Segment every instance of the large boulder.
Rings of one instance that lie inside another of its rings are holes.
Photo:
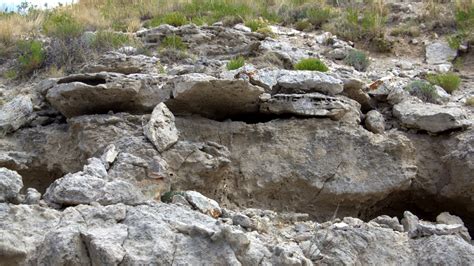
[[[151,115],[150,120],[144,127],[144,133],[147,137],[155,146],[159,152],[162,152],[178,141],[178,132],[175,125],[175,119],[173,114],[169,110],[164,103],[161,103],[156,106]]]
[[[433,133],[440,133],[444,131],[452,130],[466,127],[470,125],[471,123],[468,118],[468,114],[460,107],[456,106],[444,106],[426,103],[415,103],[407,101],[397,104],[393,107],[393,115],[398,118],[403,126],[420,130],[424,130]]]
[[[169,109],[175,114],[197,114],[214,119],[220,119],[254,113],[258,112],[259,97],[264,91],[261,87],[255,86],[244,80],[219,79],[203,74],[187,74],[172,79],[165,87],[171,91],[171,98],[165,102]]]
[[[31,100],[28,96],[18,96],[1,106],[0,107],[0,136],[7,133],[12,132],[17,130],[29,122],[31,114],[33,113],[33,104]]]
[[[117,112],[126,111],[132,113],[141,113],[151,111],[156,105],[169,97],[169,92],[164,92],[159,85],[163,83],[160,78],[142,74],[126,75],[115,73],[102,72],[94,74],[78,74],[65,77],[61,79],[57,80],[56,84],[45,92],[47,100],[66,117],[71,117],[89,114],[96,114],[107,113],[110,111]]]
[[[451,62],[457,55],[457,51],[456,50],[451,48],[447,42],[436,42],[428,44],[425,48],[425,52],[426,62],[429,64],[442,64]]]
[[[224,146],[230,151],[229,158],[224,174],[220,171],[204,171],[199,174],[188,174],[189,178],[181,178],[182,174],[176,174],[171,186],[180,190],[194,189],[197,184],[200,191],[215,199],[225,198],[240,205],[264,208],[284,209],[288,208],[309,213],[322,218],[331,216],[338,207],[340,215],[354,215],[391,194],[408,190],[416,174],[414,148],[408,139],[401,134],[393,132],[382,135],[373,134],[358,126],[348,125],[328,119],[280,119],[265,123],[247,124],[240,122],[218,122],[206,119],[186,118],[177,117],[177,126],[183,136],[192,141],[211,141]],[[182,170],[179,162],[187,160],[186,154],[195,157],[197,153],[185,152],[177,153],[179,142],[162,156],[169,162],[176,160],[170,167]],[[195,168],[189,167],[190,172]],[[215,156],[209,157],[214,160]]]
[[[16,172],[10,170],[6,168],[0,167],[0,202],[17,202],[20,190],[23,186],[22,177]]]

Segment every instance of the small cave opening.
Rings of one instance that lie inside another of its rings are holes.
[[[61,79],[56,83],[60,84],[76,82],[80,82],[91,86],[96,86],[102,84],[106,84],[107,82],[107,80],[105,78],[97,76],[69,76],[71,77],[66,77]]]
[[[280,119],[286,119],[297,118],[296,116],[283,114],[283,115],[270,114],[260,113],[250,113],[246,114],[242,114],[230,116],[226,117],[227,118],[216,120],[221,122],[224,121],[232,121],[243,122],[247,124],[254,124],[270,122],[270,121]]]
[[[63,176],[65,173],[58,169],[49,169],[45,166],[34,166],[27,169],[19,170],[16,171],[22,176],[23,183],[23,187],[21,191],[24,194],[28,188],[34,188],[42,194],[44,194],[47,188],[57,179]]]
[[[360,213],[359,217],[365,221],[369,221],[381,215],[387,215],[392,217],[396,217],[401,221],[404,211],[409,211],[417,216],[419,219],[431,222],[436,222],[436,217],[443,212],[448,212],[461,218],[470,235],[474,237],[474,213],[470,212],[466,207],[465,204],[452,200],[439,198],[438,196],[422,192],[412,192],[408,191],[393,194],[362,212]]]

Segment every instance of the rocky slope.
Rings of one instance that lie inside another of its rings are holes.
[[[450,61],[455,54],[445,43],[437,41],[427,45],[425,58],[376,59],[366,73],[343,64],[341,60],[353,46],[328,33],[317,35],[274,26],[275,39],[251,32],[242,25],[232,28],[217,25],[200,27],[188,25],[177,28],[166,25],[136,34],[150,47],[158,46],[164,37],[173,34],[180,37],[188,44],[190,57],[177,60],[171,57],[160,58],[136,55],[132,48],[106,54],[100,60],[84,66],[82,73],[2,89],[3,104],[0,108],[0,128],[4,134],[0,141],[0,265],[180,265],[187,264],[238,265],[387,264],[391,265],[474,264],[474,251],[468,229],[474,230],[474,153],[473,108],[463,104],[474,92],[468,76],[460,89],[436,103],[427,103],[405,91],[404,86],[424,73],[452,67]],[[301,58],[319,56],[330,67],[327,73],[289,69]],[[225,62],[238,55],[248,56],[253,63],[236,70],[226,71]],[[159,61],[167,68],[166,75],[156,68]]]

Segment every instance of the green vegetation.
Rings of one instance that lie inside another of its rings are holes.
[[[474,96],[470,96],[472,97],[468,97],[466,100],[465,105],[470,106],[474,106]]]
[[[245,65],[245,59],[241,56],[238,57],[229,61],[226,66],[227,68],[227,70],[233,70],[238,69]]]
[[[257,30],[256,32],[261,34],[267,37],[271,37],[272,38],[276,37],[276,34],[272,31],[270,27],[266,26],[268,27],[264,27]]]
[[[182,14],[177,12],[172,12],[163,16],[159,16],[154,18],[147,23],[146,26],[149,27],[154,27],[158,26],[162,24],[168,24],[176,27],[184,25],[188,23],[187,17]]]
[[[43,30],[46,35],[64,40],[80,37],[84,31],[86,29],[72,17],[68,14],[64,13],[60,13],[52,12],[46,19],[43,25]]]
[[[435,87],[426,81],[422,80],[417,80],[412,82],[404,89],[406,90],[412,95],[417,97],[422,100],[426,102],[436,103],[436,101],[439,97],[439,96],[436,91]]]
[[[160,47],[160,48],[165,49],[184,50],[186,50],[187,49],[187,45],[182,41],[181,37],[174,35],[169,35],[171,36],[166,36],[162,41]]]
[[[418,27],[414,25],[401,25],[391,30],[390,35],[393,36],[399,36],[416,37],[420,36],[420,32],[419,27]]]
[[[306,70],[323,72],[327,72],[329,69],[323,62],[316,58],[307,58],[299,61],[294,67],[297,70]]]
[[[20,74],[23,76],[33,73],[37,69],[41,68],[44,63],[45,57],[45,53],[43,48],[43,44],[39,41],[35,40],[31,40],[27,41],[22,41],[18,42],[18,65]]]
[[[124,33],[119,32],[107,31],[98,31],[92,39],[90,43],[91,46],[98,50],[106,50],[119,48],[128,45],[134,45],[138,42],[130,36]]]
[[[461,81],[461,79],[457,74],[453,73],[444,73],[440,74],[432,74],[427,76],[427,79],[431,84],[440,86],[441,87],[448,92],[451,93],[459,88]]]
[[[167,191],[169,192],[165,192],[161,197],[161,201],[165,203],[171,203],[173,198],[175,195],[179,195],[184,196],[184,193],[180,191]]]
[[[344,60],[344,62],[348,65],[353,66],[356,70],[361,71],[366,71],[369,65],[370,65],[370,61],[366,53],[363,52],[358,50],[353,50],[348,53],[348,54]]]
[[[268,23],[262,19],[253,19],[245,22],[245,26],[249,27],[253,32],[255,32],[259,30],[268,26]]]

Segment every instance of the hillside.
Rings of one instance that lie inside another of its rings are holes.
[[[474,52],[474,1],[400,1],[208,0],[171,1],[157,0],[85,0],[73,5],[43,11],[26,5],[17,13],[0,13],[0,257],[1,265],[474,265],[474,246],[470,234],[474,233]]]

